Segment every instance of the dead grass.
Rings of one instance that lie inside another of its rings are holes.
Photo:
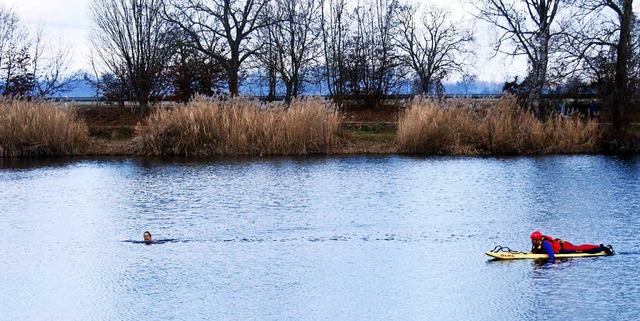
[[[29,102],[18,100],[0,100],[0,157],[50,156],[79,155],[84,154],[89,142],[88,128],[85,122],[77,119],[77,115],[74,109],[59,105],[43,102]]]
[[[417,153],[467,155],[484,154],[535,154],[570,153],[595,153],[600,146],[601,131],[595,122],[574,118],[551,117],[545,121],[539,120],[528,111],[521,108],[514,97],[506,97],[497,101],[472,102],[458,101],[444,103],[415,98],[399,120],[398,129],[398,139],[399,151],[405,153]]]
[[[283,104],[265,104],[252,100],[237,98],[230,100],[201,100],[192,102],[185,106],[176,105],[167,109],[157,109],[146,121],[137,126],[137,152],[146,155],[193,155],[198,156],[221,155],[294,155],[324,153],[335,143],[339,124],[339,115],[332,103],[319,99],[304,99],[292,101],[288,108]]]
[[[153,114],[145,120],[121,108],[107,107],[84,107],[76,109],[50,103],[0,100],[0,157],[63,155],[187,155],[191,156],[238,155],[359,154],[421,153],[459,155],[581,153],[593,153],[601,149],[604,141],[601,128],[593,121],[555,116],[542,121],[519,107],[514,98],[506,97],[501,100],[450,100],[446,103],[417,99],[407,102],[407,107],[381,110],[355,109],[338,113],[333,103],[319,99],[294,100],[289,108],[282,104],[266,104],[246,99],[193,101],[186,106],[155,107]],[[611,150],[615,149],[618,140],[613,140]]]

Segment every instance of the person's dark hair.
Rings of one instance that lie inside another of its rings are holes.
[[[149,234],[150,238],[152,236],[150,232],[149,231],[145,231],[143,234],[143,235],[148,234]]]

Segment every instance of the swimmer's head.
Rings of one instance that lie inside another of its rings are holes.
[[[150,242],[154,241],[152,239],[151,233],[149,231],[145,231],[143,234],[144,241],[146,242]]]

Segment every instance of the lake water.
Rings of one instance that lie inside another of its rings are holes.
[[[568,156],[497,158],[453,157],[411,157],[397,156],[214,159],[205,161],[181,160],[148,160],[132,158],[2,162],[0,166],[0,320],[542,320],[637,320],[640,316],[640,157]],[[619,254],[609,257],[583,258],[548,263],[529,261],[493,262],[483,253],[500,244],[518,250],[529,250],[529,234],[535,229],[577,243],[611,243]],[[163,244],[139,244],[146,229],[157,239],[173,239]]]

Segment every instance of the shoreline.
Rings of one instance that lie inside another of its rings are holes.
[[[340,112],[340,132],[337,144],[319,155],[345,155],[364,154],[379,155],[408,154],[399,151],[397,137],[398,119],[402,109],[396,108],[385,109],[353,109]],[[146,156],[134,152],[136,144],[135,137],[135,128],[138,123],[145,121],[142,117],[132,112],[129,107],[111,106],[76,106],[79,117],[87,123],[90,133],[90,145],[85,154],[76,156]],[[611,145],[621,145],[614,141],[605,143],[598,152],[588,153],[519,153],[515,154],[483,153],[456,153],[436,154],[412,153],[416,155],[468,156],[531,156],[554,155],[589,155],[636,154],[640,153],[640,144],[637,140],[628,144],[635,145],[631,151],[615,152],[606,149],[612,149]],[[640,123],[631,123],[635,133],[640,134]],[[603,121],[599,126],[605,127],[611,125]],[[197,156],[187,156],[191,158],[197,158]]]
[[[385,109],[360,109],[341,111],[340,133],[337,144],[324,153],[318,154],[327,155],[376,154],[398,154],[398,148],[396,140],[399,110],[394,108]],[[136,137],[135,128],[137,124],[146,120],[132,112],[131,108],[111,105],[102,105],[100,106],[74,106],[78,113],[78,118],[84,120],[89,127],[90,143],[86,153],[78,156],[145,156],[134,152],[136,144]]]
[[[398,137],[399,121],[405,110],[397,105],[380,108],[340,108],[336,140],[323,150],[300,155],[352,155],[359,154],[382,155],[425,155],[458,156],[527,156],[560,155],[627,155],[640,153],[640,123],[631,123],[629,130],[621,135],[615,133],[606,121],[595,124],[601,128],[602,135],[595,149],[586,152],[540,151],[493,152],[481,149],[473,150],[464,149],[430,152],[409,152],[401,149]],[[130,106],[100,105],[69,105],[75,112],[77,119],[85,123],[89,134],[86,149],[68,155],[72,157],[151,156],[140,151],[141,139],[136,127],[148,120],[139,115]],[[219,156],[273,156],[286,155],[275,152],[271,154],[229,153]],[[201,158],[201,156],[193,155],[178,155],[178,157]],[[16,157],[19,158],[39,158],[39,155]],[[12,156],[2,156],[2,158],[16,158]]]
[[[364,154],[377,155],[422,155],[445,156],[534,156],[557,155],[635,155],[640,154],[638,150],[619,152],[614,152],[602,150],[591,153],[523,153],[511,154],[489,153],[447,153],[443,154],[427,153],[408,153],[400,152],[397,143],[397,130],[388,129],[388,127],[397,127],[397,123],[387,123],[366,122],[354,123],[341,123],[342,130],[337,146],[331,147],[326,153],[317,153],[308,155],[322,155],[331,156]],[[91,136],[91,141],[86,153],[81,155],[75,155],[72,157],[132,156],[139,157],[150,156],[135,153],[136,137],[123,137],[119,134],[114,134],[114,137],[110,138]],[[221,155],[224,156],[282,156],[279,154],[257,155]],[[116,133],[124,130],[120,127],[110,129]],[[177,155],[177,157],[202,158],[199,156],[191,156]],[[353,127],[366,127],[363,131]],[[632,125],[640,129],[640,123]],[[125,131],[134,132],[134,128],[130,128]],[[618,144],[615,142],[604,142],[608,144]],[[201,156],[205,158],[211,156]]]

